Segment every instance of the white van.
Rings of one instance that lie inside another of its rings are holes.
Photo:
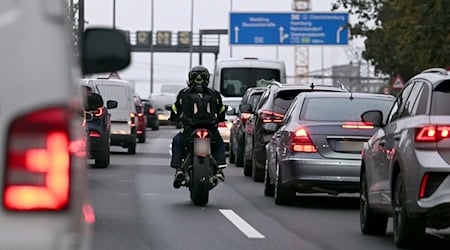
[[[284,84],[286,83],[286,73],[285,64],[283,60],[270,59],[248,58],[228,58],[226,59],[217,59],[215,67],[211,87],[217,90],[225,97],[242,97],[246,90],[251,87],[260,86],[266,86],[268,82],[263,80],[275,80]]]
[[[104,100],[113,100],[117,101],[117,108],[110,110],[111,116],[111,146],[120,146],[128,149],[128,154],[136,154],[137,122],[136,111],[134,99],[134,90],[129,81],[118,79],[104,79],[100,78],[98,79],[94,79],[90,82],[95,84],[95,87],[98,89]]]

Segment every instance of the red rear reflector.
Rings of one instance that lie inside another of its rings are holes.
[[[419,198],[424,198],[426,193],[427,184],[428,184],[429,175],[427,173],[423,176],[420,187]]]
[[[316,146],[315,146],[310,138],[308,133],[306,129],[302,127],[295,131],[291,143],[291,150],[295,152],[301,152],[312,153],[317,152]]]
[[[450,126],[438,125],[430,125],[420,128],[416,128],[416,136],[415,138],[416,142],[437,142],[443,139],[445,139],[450,138],[449,134]]]
[[[90,131],[89,134],[90,137],[101,137],[100,133],[97,131]]]
[[[342,124],[342,128],[353,129],[372,129],[374,128],[373,124],[369,123],[359,122],[345,122]]]
[[[96,221],[94,210],[91,205],[87,204],[85,204],[82,209],[83,214],[85,222],[89,224],[91,224],[95,223],[95,219]]]
[[[66,207],[69,201],[70,175],[70,168],[71,156],[74,152],[83,152],[82,146],[78,140],[70,141],[68,131],[71,117],[74,113],[65,108],[54,108],[40,111],[29,114],[14,121],[10,127],[8,142],[8,146],[3,193],[3,204],[6,209],[15,210],[60,210]]]

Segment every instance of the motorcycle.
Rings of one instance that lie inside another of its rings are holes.
[[[203,206],[207,204],[209,200],[209,191],[217,185],[219,181],[216,175],[218,168],[216,162],[211,153],[211,145],[214,143],[211,132],[207,129],[195,129],[186,140],[185,151],[185,160],[183,161],[182,168],[184,172],[185,180],[182,184],[188,188],[190,192],[190,198],[195,205]]]

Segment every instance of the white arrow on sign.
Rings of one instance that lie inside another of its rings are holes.
[[[238,43],[239,39],[238,40],[239,28],[240,27],[236,26],[234,27],[235,35],[235,43]]]
[[[279,29],[279,33],[280,43],[283,43],[285,39],[286,39],[290,36],[288,34],[284,34],[284,27],[280,26]]]
[[[336,41],[339,45],[340,41],[340,34],[344,29],[344,27],[340,26],[337,31],[336,34]]]

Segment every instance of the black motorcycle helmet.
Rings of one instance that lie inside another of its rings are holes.
[[[191,70],[188,75],[188,83],[190,87],[194,85],[200,85],[204,87],[207,87],[209,80],[210,74],[207,68],[201,65],[197,65],[199,66],[194,66]]]

